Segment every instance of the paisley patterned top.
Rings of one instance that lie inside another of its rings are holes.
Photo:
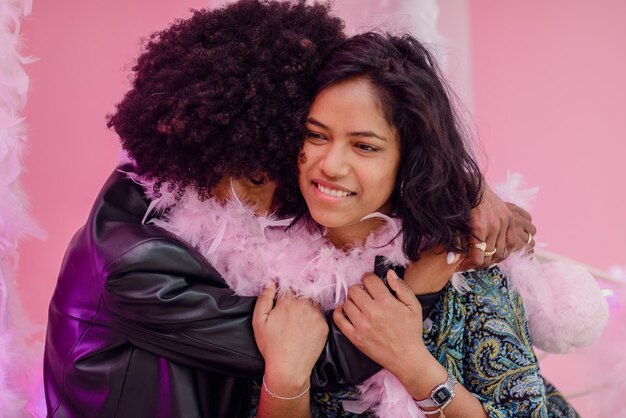
[[[554,387],[543,379],[530,340],[521,299],[517,293],[510,290],[506,279],[497,266],[490,269],[464,273],[471,290],[464,293],[457,292],[450,284],[444,290],[443,295],[435,306],[429,319],[424,322],[423,338],[429,351],[464,386],[480,400],[490,418],[528,417],[565,418],[575,418],[579,416]],[[333,393],[311,393],[312,416],[333,418],[346,417],[374,417],[371,413],[356,415],[343,410],[342,401],[354,399],[359,393],[354,387]],[[259,389],[256,385],[250,417],[255,416]]]
[[[472,393],[480,400],[488,415],[493,418],[516,417],[579,417],[555,388],[543,379],[531,344],[521,298],[518,294],[510,289],[506,279],[497,266],[492,268],[464,274],[471,291],[462,294],[449,286],[445,289],[444,296],[425,324],[423,335],[426,346],[436,359]]]

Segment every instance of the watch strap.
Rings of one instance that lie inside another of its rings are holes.
[[[415,400],[418,407],[423,408],[442,407],[443,405],[447,405],[448,401],[455,395],[455,391],[457,383],[457,381],[455,377],[449,374],[447,380],[443,383],[435,387],[428,398],[421,400]]]

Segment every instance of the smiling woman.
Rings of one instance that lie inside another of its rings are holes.
[[[389,212],[390,201],[400,161],[400,154],[396,131],[386,118],[381,109],[377,95],[366,78],[358,78],[333,85],[320,93],[312,104],[307,120],[307,133],[300,166],[300,187],[312,217],[319,223],[326,226],[335,245],[341,246],[357,237],[365,236],[381,221],[377,219],[361,221],[367,215],[377,211]],[[333,228],[342,226],[341,238],[333,233]]]
[[[409,35],[397,36],[368,33],[351,38],[326,59],[315,82],[315,96],[307,118],[307,135],[300,161],[300,187],[312,219],[325,228],[330,245],[341,249],[336,258],[359,255],[359,263],[369,263],[367,251],[377,237],[392,237],[373,247],[382,252],[396,241],[402,244],[405,256],[414,262],[434,248],[436,256],[415,262],[436,265],[428,274],[415,268],[407,268],[401,281],[392,269],[387,275],[388,288],[378,276],[367,273],[360,284],[350,288],[343,304],[334,310],[334,321],[349,340],[386,369],[363,386],[366,400],[343,406],[352,412],[370,410],[381,416],[418,416],[440,414],[451,418],[465,416],[576,416],[575,412],[551,385],[543,380],[532,348],[520,296],[510,287],[508,278],[496,267],[456,276],[456,287],[451,280],[456,266],[444,263],[446,251],[467,253],[471,211],[479,200],[482,178],[462,134],[436,63],[423,45]],[[434,307],[418,301],[415,295],[434,298]],[[430,284],[431,294],[423,294],[424,284]],[[327,403],[345,394],[331,394]],[[377,399],[372,391],[384,394]]]

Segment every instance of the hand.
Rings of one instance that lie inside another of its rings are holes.
[[[419,355],[429,355],[422,341],[422,313],[421,306],[413,293],[406,283],[398,278],[391,269],[387,275],[389,286],[397,293],[395,298],[381,280],[373,274],[366,274],[362,280],[364,287],[354,286],[349,289],[347,298],[343,306],[334,309],[333,318],[337,326],[354,345],[365,354],[400,379],[407,363],[420,364]]]
[[[535,244],[534,237],[537,231],[535,226],[532,222],[532,216],[525,210],[512,203],[506,202],[506,205],[513,214],[513,222],[508,231],[507,232],[507,249],[509,253],[512,252],[524,249],[533,254]]]
[[[272,281],[261,293],[258,298],[253,315],[252,324],[257,345],[266,362],[265,375],[266,382],[273,391],[287,397],[297,395],[309,384],[311,371],[325,344],[328,333],[328,326],[319,307],[307,299],[300,299],[290,294],[280,296],[274,307],[274,298],[276,294],[276,286]]]
[[[429,396],[435,386],[445,381],[448,373],[427,350],[422,340],[422,315],[421,306],[408,285],[391,270],[387,274],[388,284],[396,293],[397,300],[378,277],[372,274],[365,275],[362,281],[366,289],[356,286],[349,289],[348,297],[343,306],[335,309],[333,313],[334,320],[338,327],[355,346],[394,375],[414,399],[423,399]],[[459,383],[454,397],[445,411],[446,416],[455,417],[487,417],[481,403]]]
[[[525,246],[530,233],[534,236],[536,230],[529,213],[513,204],[503,202],[485,182],[485,194],[480,204],[471,211],[472,218],[470,222],[473,233],[469,238],[470,249],[468,254],[459,267],[459,272],[474,268],[484,268],[504,260],[511,252],[519,250]],[[486,243],[485,251],[474,246],[482,242]],[[492,256],[484,255],[495,249],[496,253]]]

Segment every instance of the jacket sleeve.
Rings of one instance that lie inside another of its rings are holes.
[[[145,240],[133,246],[104,267],[103,274],[106,278],[103,296],[105,304],[118,328],[136,346],[182,364],[236,377],[255,378],[262,376],[264,364],[256,345],[252,329],[251,320],[256,298],[235,296],[227,286],[219,274],[199,255],[177,240],[159,237]],[[330,331],[328,342],[313,372],[312,384],[320,390],[334,390],[340,386],[357,384],[378,371],[379,367],[354,347],[337,329],[329,316]]]
[[[251,321],[256,298],[235,296],[218,272],[194,249],[160,228],[141,223],[149,202],[143,197],[143,190],[121,171],[131,167],[125,166],[111,176],[98,197],[91,215],[88,229],[94,256],[93,265],[105,279],[103,295],[104,302],[119,330],[135,345],[182,364],[236,377],[255,378],[262,375],[264,364],[255,342]],[[359,384],[378,371],[380,367],[355,348],[337,328],[329,316],[329,339],[313,371],[312,385],[319,390],[333,390],[341,386]]]
[[[117,327],[136,346],[185,365],[239,377],[257,377],[263,374],[263,360],[254,342],[254,337],[251,331],[251,314],[255,302],[254,298],[239,297],[219,282],[219,275],[213,271],[180,243],[166,238],[152,238],[137,244],[107,265],[103,274],[106,278],[103,296],[106,305]]]

